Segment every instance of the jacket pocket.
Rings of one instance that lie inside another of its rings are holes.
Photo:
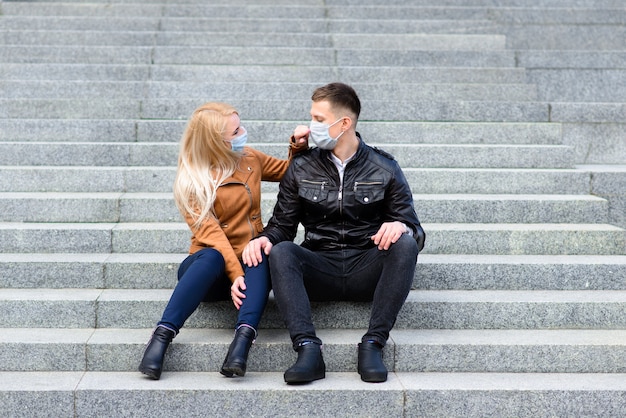
[[[328,199],[328,190],[325,181],[317,181],[303,180],[301,183],[298,191],[299,197],[311,204],[320,204],[324,202]]]
[[[353,188],[354,195],[355,201],[361,204],[365,205],[369,205],[377,203],[384,199],[385,194],[385,190],[382,181],[363,181],[361,182],[355,182]]]

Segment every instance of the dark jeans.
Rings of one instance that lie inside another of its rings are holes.
[[[178,271],[178,282],[158,324],[174,329],[178,333],[184,323],[197,308],[201,302],[210,302],[226,300],[230,300],[230,288],[232,284],[225,274],[225,264],[222,255],[216,249],[208,248],[199,251],[187,257],[181,264]],[[244,292],[246,296],[238,313],[237,326],[244,324],[257,328],[266,305],[271,286],[268,262],[266,258],[256,267],[244,267],[246,289]]]
[[[294,348],[304,341],[311,341],[321,344],[321,340],[316,336],[311,317],[311,309],[309,301],[372,301],[369,328],[362,341],[372,340],[385,345],[398,314],[411,288],[414,275],[418,251],[416,241],[408,235],[404,235],[385,252],[375,248],[364,250],[349,249],[343,250],[313,252],[289,241],[281,242],[273,247],[269,256],[273,290],[279,309],[289,331]]]

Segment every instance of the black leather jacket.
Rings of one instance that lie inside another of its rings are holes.
[[[260,236],[265,236],[274,244],[286,240],[294,240],[299,222],[305,227],[305,239],[301,246],[313,250],[334,250],[344,248],[366,249],[375,246],[371,238],[384,222],[397,221],[403,222],[412,230],[420,251],[424,245],[425,235],[414,209],[411,190],[399,166],[391,155],[365,144],[358,133],[360,143],[354,158],[346,165],[342,190],[337,168],[330,157],[330,151],[314,148],[295,156],[281,182],[277,201],[272,218]]]

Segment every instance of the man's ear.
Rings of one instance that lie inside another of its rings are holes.
[[[346,115],[346,116],[343,117],[342,124],[342,130],[345,131],[349,130],[353,125],[353,121],[351,117]]]

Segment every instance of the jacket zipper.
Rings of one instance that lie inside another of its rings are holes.
[[[356,192],[357,190],[358,185],[364,185],[368,186],[375,185],[381,185],[384,183],[380,182],[355,182],[354,184],[353,191]]]

